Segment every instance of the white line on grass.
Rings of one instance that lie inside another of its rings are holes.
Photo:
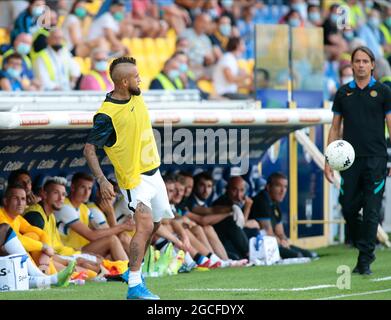
[[[326,284],[328,285],[321,285],[305,287],[297,288],[269,288],[271,289],[265,288],[193,288],[177,289],[174,290],[178,291],[201,291],[206,292],[204,291],[217,292],[245,292],[266,291],[305,291],[321,289],[328,288],[332,288],[336,287],[336,285],[332,285]]]
[[[372,279],[369,281],[378,282],[391,280],[391,276],[387,277],[379,278]]]
[[[328,297],[316,299],[314,300],[330,300],[343,298],[350,297],[368,295],[380,293],[390,292],[391,290],[391,289],[384,289],[386,290],[382,290],[370,291],[364,292],[351,294],[339,295]]]

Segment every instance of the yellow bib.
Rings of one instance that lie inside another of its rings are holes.
[[[105,114],[111,118],[116,135],[116,143],[110,147],[105,146],[104,149],[112,164],[114,166],[116,178],[121,189],[134,189],[141,181],[140,174],[156,168],[160,165],[160,159],[156,144],[148,111],[141,95],[139,96],[133,96],[127,103],[121,104],[105,101],[97,112],[98,115],[100,113]]]

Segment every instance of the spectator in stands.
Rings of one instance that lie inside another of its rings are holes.
[[[3,54],[3,67],[7,59],[12,53],[16,53],[20,54],[23,60],[22,67],[22,72],[21,76],[26,77],[30,80],[33,80],[34,77],[32,68],[32,64],[30,59],[28,55],[30,52],[32,44],[32,35],[25,33],[20,33],[15,39],[13,43]]]
[[[304,21],[300,14],[297,10],[291,9],[280,21],[280,23],[284,24],[288,24],[289,26],[293,28],[296,27],[304,27]]]
[[[290,0],[290,9],[295,11],[298,12],[302,21],[306,21],[307,19],[308,10],[307,6],[308,6],[306,2],[303,0]]]
[[[191,194],[193,189],[194,183],[193,176],[191,173],[184,171],[180,171],[178,175],[179,178],[183,177],[185,185],[184,198],[183,200],[186,201],[188,197],[190,197]]]
[[[21,0],[19,1],[0,1],[0,28],[4,28],[8,30],[6,31],[11,31],[14,23],[16,19],[22,11],[26,9],[29,5],[28,1]]]
[[[221,0],[221,10],[222,8],[221,15],[229,16],[233,28],[236,28],[238,19],[240,14],[240,6],[241,4],[236,1],[232,0]],[[239,34],[235,34],[236,37]]]
[[[238,26],[240,37],[244,40],[246,49],[243,55],[243,59],[255,59],[255,19],[256,7],[250,6],[243,9],[242,19],[238,20]]]
[[[333,4],[330,8],[329,14],[323,24],[324,36],[325,51],[327,60],[334,61],[339,58],[341,54],[348,51],[348,46],[345,40],[342,35],[342,31],[337,28],[338,19],[340,19],[340,15],[338,14],[339,6],[338,4]]]
[[[63,47],[63,41],[64,39],[62,29],[54,29],[50,31],[48,38],[48,46],[45,50],[40,51],[36,59],[33,63],[35,75],[40,79],[44,90],[61,90],[65,91],[73,89],[80,74],[80,70],[78,65],[73,59],[68,49]]]
[[[174,29],[177,35],[181,34],[184,30],[191,22],[190,16],[186,10],[176,5],[175,0],[157,0],[158,7],[162,14],[163,19],[168,23],[168,25]]]
[[[11,33],[11,43],[15,39],[18,34],[23,33],[28,33],[33,34],[38,27],[37,25],[37,21],[40,16],[44,14],[46,1],[44,0],[29,0],[29,6],[23,11],[19,15],[15,20],[14,27]]]
[[[185,52],[177,51],[172,57],[172,58],[177,60],[179,64],[179,71],[180,73],[179,78],[182,84],[184,90],[185,89],[199,90],[201,97],[201,99],[207,99],[209,98],[209,94],[200,89],[195,80],[195,76],[193,72],[189,69],[188,62],[188,57],[186,53]]]
[[[353,75],[353,71],[352,67],[350,63],[344,63],[346,64],[342,64],[339,70],[340,82],[340,84],[341,86],[350,82],[353,80],[354,80]]]
[[[226,53],[227,46],[229,39],[232,35],[232,30],[231,21],[229,17],[227,16],[220,16],[217,20],[217,25],[216,29],[210,37],[212,44],[214,49],[215,55],[218,59],[222,56],[225,51]]]
[[[28,206],[34,205],[40,201],[41,201],[41,198],[33,193],[32,184],[32,179],[30,173],[25,169],[17,169],[19,170],[11,171],[11,172],[8,178],[8,185],[15,185],[15,184],[23,186],[24,189],[26,193],[26,201]]]
[[[44,274],[32,261],[29,256],[27,256],[26,262],[27,266],[27,270],[29,277],[29,288],[47,288],[53,285],[59,287],[65,287],[69,284],[69,280],[73,272],[75,266],[74,262],[70,263],[69,266],[60,272],[49,276]],[[0,256],[14,255],[29,255],[26,251],[21,242],[18,238],[16,233],[10,225],[6,223],[0,223]]]
[[[43,26],[33,33],[33,43],[32,48],[30,54],[31,59],[33,62],[36,58],[38,53],[42,50],[46,49],[47,47],[47,39],[49,35],[50,30],[56,27],[58,22],[58,15],[56,11],[54,10],[49,10],[51,11],[50,12],[46,14],[50,15],[50,27],[44,26],[46,25]]]
[[[383,48],[385,55],[391,65],[391,7],[389,7],[385,9],[385,14],[383,22],[380,27],[380,30],[384,39]]]
[[[131,21],[135,28],[139,30],[138,33],[138,37],[148,37],[152,38],[161,37],[165,37],[168,29],[168,24],[163,20],[159,20],[159,9],[156,3],[155,3],[150,0],[133,0],[132,5],[132,17]]]
[[[380,32],[381,18],[380,13],[377,9],[372,9],[368,15],[367,23],[362,25],[358,30],[358,37],[364,41],[366,46],[370,47],[374,54],[376,59],[382,57],[384,53],[382,47],[384,43],[385,45],[385,40],[381,31]]]
[[[81,252],[63,244],[59,232],[57,228],[57,224],[54,213],[54,210],[60,210],[64,203],[66,195],[66,179],[61,177],[55,177],[51,178],[48,178],[44,184],[42,194],[42,201],[34,205],[30,206],[25,210],[24,217],[30,224],[46,232],[48,239],[48,245],[52,247],[55,253],[52,257],[54,265],[57,270],[61,270],[68,265],[70,260],[64,260],[61,256],[69,257],[75,255],[80,255]],[[88,271],[85,269],[94,270],[93,276],[96,276],[96,272],[100,271],[100,263],[89,261],[81,257],[75,258],[78,267],[77,271]]]
[[[207,14],[203,13],[198,15],[195,19],[193,28],[189,28],[184,31],[180,36],[182,38],[186,38],[189,42],[190,46],[188,55],[190,62],[189,64],[191,69],[195,74],[197,80],[201,78],[211,78],[211,70],[210,66],[214,65],[218,58],[215,55],[211,41],[207,35],[208,26],[211,22],[210,18]]]
[[[209,0],[176,0],[176,4],[181,7],[185,9],[188,13],[192,21],[194,20],[195,16],[196,16],[202,12],[202,9],[204,6]]]
[[[308,23],[305,25],[309,26],[318,27],[322,27],[323,21],[321,11],[319,6],[315,5],[308,5]]]
[[[32,83],[26,76],[23,76],[23,60],[22,56],[18,53],[13,53],[8,56],[6,60],[3,68],[0,72],[0,90],[7,91],[26,91],[35,90],[39,87],[36,86],[37,82]]]
[[[109,11],[105,13],[95,20],[92,23],[89,30],[89,34],[87,38],[88,42],[98,41],[104,39],[109,43],[111,52],[113,55],[120,56],[127,54],[127,48],[122,44],[121,40],[122,36],[120,28],[120,23],[124,20],[125,16],[125,0],[113,0],[110,5]]]
[[[22,185],[8,185],[3,201],[4,208],[0,210],[0,223],[8,223],[14,230],[26,251],[29,252],[41,270],[46,273],[50,273],[49,268],[50,257],[54,256],[54,250],[49,244],[49,240],[47,234],[42,230],[29,224],[22,216],[26,207],[26,192]]]
[[[173,90],[184,89],[184,86],[180,79],[180,63],[175,58],[171,58],[166,61],[162,70],[156,77],[156,78],[151,81],[149,88],[151,91],[156,89],[161,90]]]
[[[92,217],[88,208],[84,203],[89,199],[94,181],[92,177],[84,173],[76,173],[72,178],[71,189],[69,198],[66,198],[64,206],[59,210],[55,210],[56,219],[60,232],[64,244],[82,252],[91,252],[105,257],[110,254],[112,260],[128,260],[127,255],[122,246],[120,241],[116,235],[124,231],[132,230],[133,226],[128,222],[106,229],[93,230],[88,226]]]
[[[387,59],[383,58],[381,58],[376,60],[376,63],[374,71],[374,77],[380,81],[382,83],[387,85],[391,88],[391,68],[389,63]]]
[[[83,75],[80,84],[80,90],[88,90],[103,91],[108,92],[112,91],[114,87],[112,82],[108,75],[108,53],[106,49],[100,48],[94,48],[91,53],[91,68],[90,72],[85,75]]]
[[[283,259],[287,258],[306,257],[314,258],[318,256],[316,253],[291,245],[288,238],[285,234],[282,218],[282,212],[279,204],[284,200],[288,186],[288,179],[284,174],[276,172],[268,176],[266,188],[257,194],[253,199],[253,205],[250,214],[250,219],[255,219],[259,224],[261,229],[265,230],[267,235],[276,237],[279,247],[280,254]]]
[[[238,260],[247,258],[248,254],[248,239],[246,235],[240,227],[236,223],[233,217],[233,214],[239,222],[240,213],[243,217],[243,212],[237,207],[226,205],[215,205],[211,206],[211,199],[213,187],[213,179],[208,173],[202,172],[194,177],[194,189],[192,194],[189,198],[187,204],[189,211],[186,216],[201,225],[213,225],[230,259]]]
[[[230,99],[240,100],[249,99],[248,95],[241,94],[238,92],[239,88],[244,88],[251,89],[253,77],[244,70],[240,69],[238,60],[242,55],[245,49],[243,40],[237,37],[233,37],[228,40],[227,51],[219,61],[213,73],[213,84],[217,94]]]

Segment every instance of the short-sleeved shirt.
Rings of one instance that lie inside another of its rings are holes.
[[[87,205],[90,211],[92,217],[90,222],[94,229],[98,229],[101,228],[102,225],[107,224],[107,220],[105,215],[95,203],[88,203]]]
[[[57,225],[59,229],[61,234],[67,235],[70,225],[80,220],[80,207],[76,208],[69,204],[64,204],[62,208],[60,210],[56,211],[55,212],[56,219],[57,221]],[[83,208],[88,211],[88,216],[90,222],[93,218],[93,217],[89,209]],[[83,203],[81,206],[85,206]]]
[[[355,151],[356,157],[366,157],[370,156],[387,157],[387,151],[385,135],[385,116],[391,112],[391,89],[372,78],[367,87],[361,89],[357,86],[355,80],[343,86],[337,91],[332,110],[336,114],[341,115],[343,119],[343,139],[351,143]]]
[[[211,202],[212,202],[210,198],[203,200],[199,199],[194,193],[192,193],[187,200],[186,205],[186,206],[191,212],[193,209],[193,208],[198,206],[207,208],[211,206]]]
[[[231,52],[226,52],[223,56],[219,61],[215,68],[213,72],[213,83],[215,90],[217,94],[221,95],[229,93],[238,93],[238,88],[237,84],[228,82],[226,78],[225,79],[224,69],[228,68],[234,76],[238,75],[240,70],[237,59],[235,57]]]
[[[98,18],[94,20],[90,28],[90,31],[88,35],[88,41],[94,40],[98,38],[104,38],[105,34],[104,29],[108,29],[112,30],[114,34],[118,34],[120,30],[120,28],[119,23],[115,20],[110,12],[106,12],[106,13],[102,15]]]
[[[278,203],[272,201],[267,191],[263,190],[257,194],[253,199],[253,204],[249,215],[249,219],[254,219],[259,222],[264,221],[270,221],[274,230],[276,225],[282,223],[282,219],[281,210]]]

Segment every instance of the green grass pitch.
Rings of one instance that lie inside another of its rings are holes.
[[[376,249],[377,259],[372,266],[374,274],[370,276],[351,275],[351,289],[338,289],[336,280],[342,275],[337,273],[338,266],[345,265],[353,269],[357,255],[357,251],[343,246],[333,246],[317,250],[321,257],[320,259],[307,264],[266,266],[242,268],[233,268],[213,270],[204,272],[196,271],[186,274],[156,278],[147,278],[148,287],[163,299],[177,300],[190,299],[214,300],[241,299],[251,300],[258,299],[339,299],[363,299],[378,300],[391,299],[391,249]],[[25,292],[12,292],[0,293],[0,300],[15,299],[27,300],[31,299],[58,300],[124,300],[127,287],[125,283],[113,282],[102,283],[88,282],[83,286],[78,286],[71,284],[66,288],[54,288],[47,290],[32,290]]]

